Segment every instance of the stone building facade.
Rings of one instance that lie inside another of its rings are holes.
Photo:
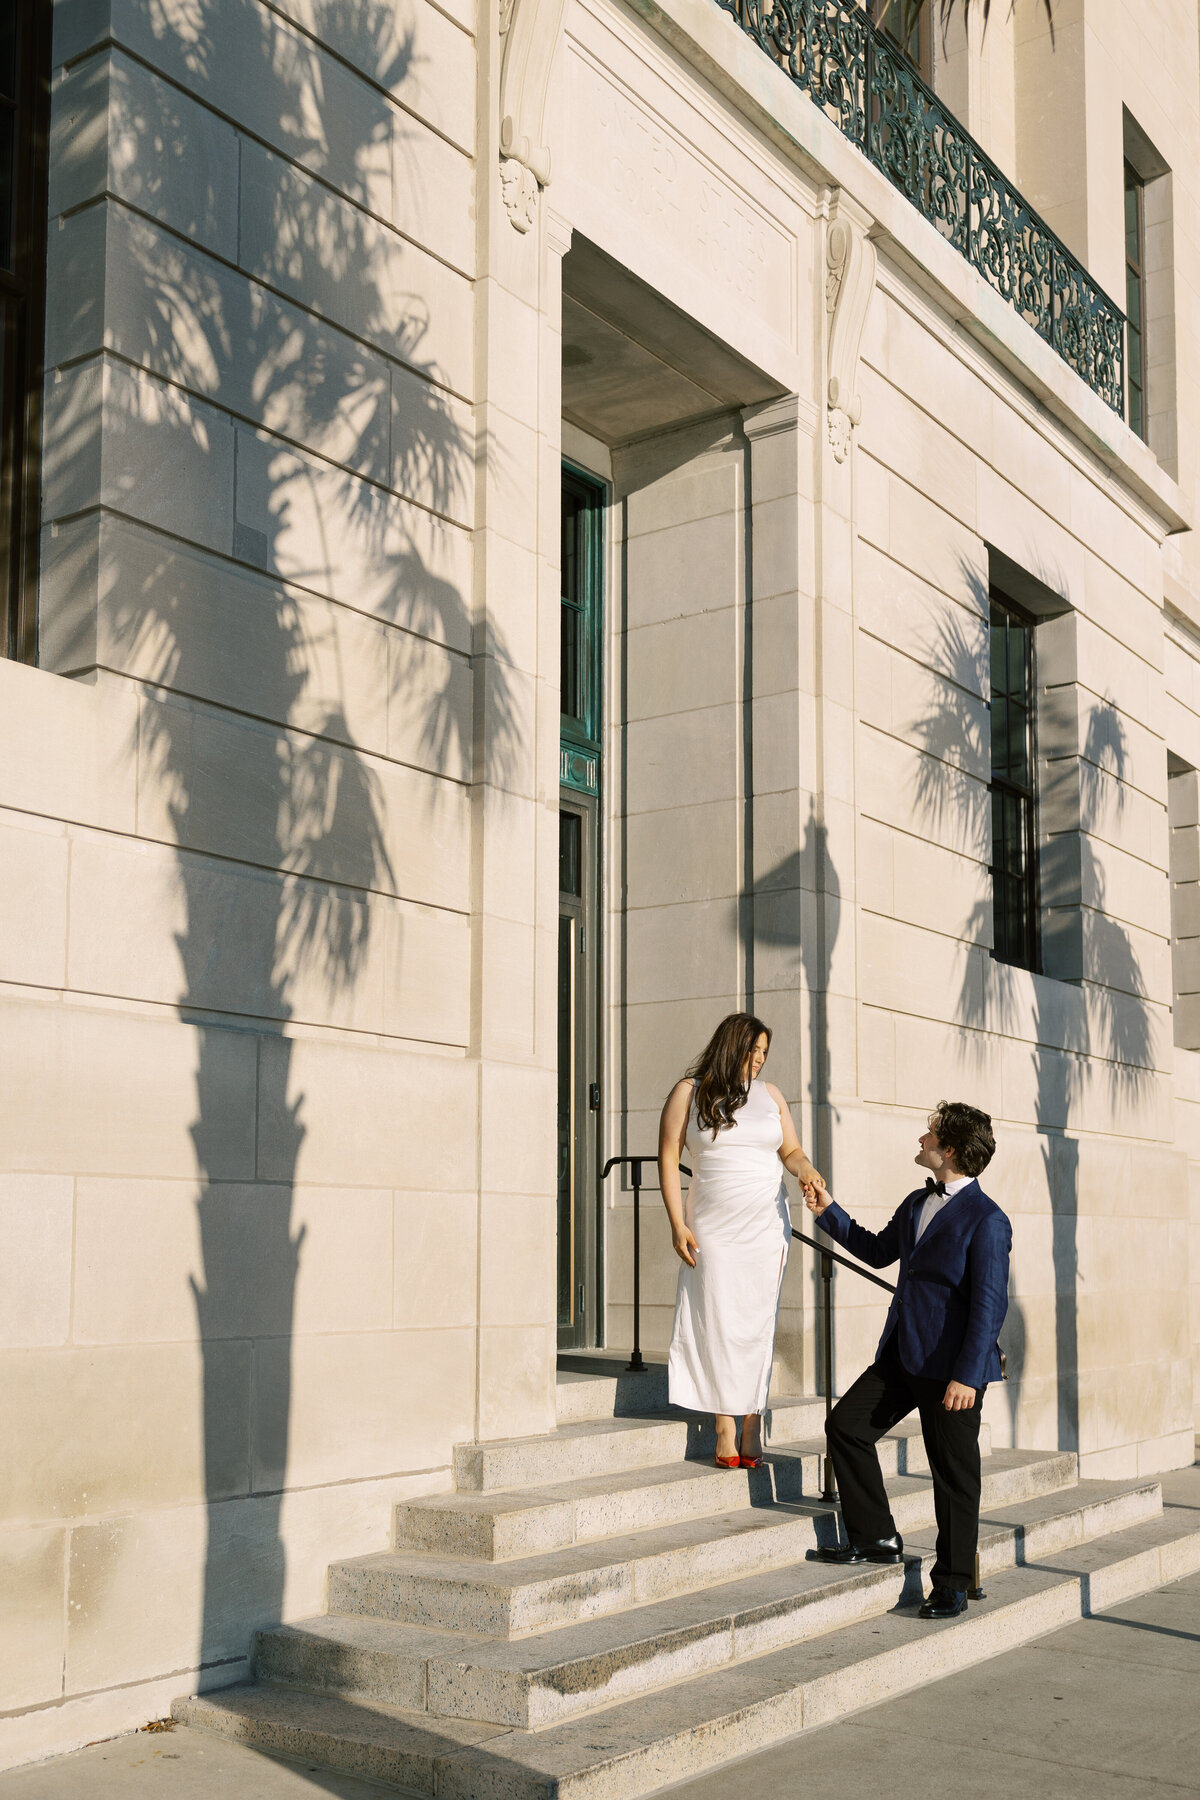
[[[236,1681],[255,1626],[319,1609],[329,1560],[384,1546],[395,1501],[448,1488],[454,1444],[552,1429],[558,1352],[630,1342],[632,1194],[604,1160],[654,1150],[660,1101],[725,1010],[753,1006],[776,1030],[770,1066],[836,1195],[867,1223],[896,1204],[929,1105],[962,1094],[994,1113],[1000,1147],[989,1183],[1015,1224],[1007,1384],[987,1397],[995,1443],[1074,1450],[1089,1475],[1146,1473],[1192,1460],[1200,1333],[1200,569],[1192,531],[1200,472],[1200,32],[1176,0],[1055,0],[1053,35],[1041,0],[912,36],[837,0],[770,14],[695,0],[64,0],[30,5],[26,48],[47,79],[44,374],[26,420],[41,532],[0,679],[0,1436],[0,1763],[13,1764],[138,1724],[188,1688]],[[786,1280],[775,1389],[812,1393],[820,1377],[813,1264],[798,1248]],[[675,1275],[651,1191],[643,1218],[643,1342],[665,1344]],[[881,1307],[849,1273],[837,1279],[836,1376],[869,1356]]]

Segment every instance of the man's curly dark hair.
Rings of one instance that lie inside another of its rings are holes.
[[[994,1155],[996,1147],[990,1115],[965,1103],[940,1101],[929,1116],[929,1125],[942,1149],[952,1151],[957,1165],[963,1175],[974,1177],[982,1173]]]

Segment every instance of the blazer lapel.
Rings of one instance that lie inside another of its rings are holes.
[[[916,1237],[917,1208],[915,1206],[912,1214],[913,1248],[914,1254],[924,1249],[931,1238],[935,1237],[948,1218],[959,1208],[960,1204],[979,1192],[977,1180],[972,1179],[968,1185],[957,1192],[938,1212],[922,1234],[919,1241]],[[921,1196],[918,1205],[922,1203],[925,1196]]]
[[[924,1190],[910,1195],[904,1224],[907,1232],[906,1261],[910,1261],[916,1247],[916,1232],[919,1209],[925,1198]]]

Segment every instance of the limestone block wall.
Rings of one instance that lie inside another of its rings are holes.
[[[1168,782],[1170,800],[1173,960],[1175,1015],[1175,1090],[1174,1125],[1176,1146],[1187,1158],[1189,1206],[1190,1332],[1197,1418],[1200,1423],[1200,1022],[1195,991],[1197,925],[1196,892],[1197,845],[1200,837],[1196,768],[1200,765],[1200,639],[1186,620],[1168,616],[1164,648],[1166,687],[1166,735],[1175,771]]]
[[[1193,325],[1200,283],[1196,186],[1192,175],[1200,152],[1200,113],[1196,101],[1200,48],[1197,20],[1187,9],[1155,4],[1133,12],[1108,0],[1056,0],[1053,38],[1041,0],[1019,0],[1012,19],[1015,49],[1016,178],[1022,191],[1119,305],[1125,307],[1123,160],[1128,155],[1148,182],[1145,191],[1145,344],[1149,443],[1165,467],[1179,482],[1190,512],[1197,496],[1198,369]],[[1199,616],[1200,572],[1193,532],[1172,539],[1164,552],[1164,575],[1177,603],[1194,623]]]
[[[447,1484],[451,1445],[477,1433],[480,1070],[472,1057],[472,780],[515,786],[516,706],[478,747],[473,676],[474,8],[412,0],[385,7],[222,0],[199,6],[99,0],[60,6],[56,17],[40,668],[0,663],[0,1144],[0,1407],[7,1450],[0,1486],[0,1760],[18,1761],[140,1723],[189,1685],[236,1679],[256,1624],[320,1608],[329,1558],[385,1546],[394,1499]],[[539,1187],[535,1148],[505,1179]]]
[[[859,1102],[873,1117],[865,1123],[844,1084],[842,1132],[866,1137],[862,1152],[839,1154],[844,1194],[857,1213],[881,1221],[912,1181],[911,1159],[925,1110],[941,1096],[961,1092],[994,1114],[1000,1150],[985,1182],[1014,1218],[1014,1281],[1006,1340],[1011,1382],[988,1398],[994,1426],[1017,1442],[1078,1448],[1085,1471],[1113,1475],[1190,1459],[1192,1422],[1187,1159],[1175,1141],[1166,801],[1166,697],[1158,588],[1161,527],[1093,472],[1064,435],[1036,419],[980,358],[949,341],[920,296],[885,263],[868,322],[856,483],[854,596],[859,840]],[[1034,579],[1024,595],[1051,613],[1037,629],[1044,975],[1028,974],[992,960],[986,622],[989,580],[1015,567]],[[839,1370],[868,1353],[881,1306],[863,1296],[861,1330],[851,1324],[853,1281],[841,1282]]]
[[[925,256],[924,227],[892,216],[883,193],[875,196],[880,272],[858,379],[863,411],[851,463],[835,468],[819,442],[788,554],[799,569],[812,554],[815,611],[805,623],[806,580],[792,581],[799,632],[820,644],[780,755],[795,772],[778,803],[803,823],[809,795],[824,815],[822,918],[798,837],[792,987],[806,1062],[797,1090],[827,1123],[838,1197],[880,1222],[912,1182],[912,1157],[927,1108],[944,1093],[968,1090],[996,1114],[1003,1146],[991,1177],[1018,1221],[1008,1344],[1013,1380],[990,1399],[1000,1440],[1069,1445],[1097,1475],[1159,1466],[1191,1456],[1187,1161],[1175,1135],[1162,586],[1178,563],[1168,482],[1149,505],[1144,454],[1118,423],[1104,422],[1109,471],[956,328],[911,271]],[[978,46],[948,46],[939,79],[959,83],[968,120],[1056,226],[1120,300],[1120,110],[1144,100],[1162,43],[1148,30],[1127,82],[1094,73],[1080,7],[1067,7],[1053,56],[1028,6],[990,40],[987,117]],[[1041,605],[1039,698],[1045,973],[1011,971],[991,959],[987,594],[993,567],[1017,570]],[[872,1354],[884,1303],[869,1288],[838,1275],[837,1374],[843,1384]],[[769,870],[756,861],[740,892],[757,957]],[[748,511],[749,638],[770,613],[771,581],[756,586],[752,499]],[[823,918],[827,939],[836,900],[836,963],[816,982],[806,968]],[[673,1270],[647,1277],[664,1339]],[[757,735],[751,722],[747,805],[759,821]],[[816,330],[811,391],[824,396],[826,342]],[[1049,82],[1062,100],[1052,128],[1037,131]],[[798,184],[766,158],[762,172],[794,195]],[[735,951],[732,910],[714,958]],[[816,136],[797,114],[795,140],[812,152]],[[653,1142],[651,1109],[630,1139]],[[773,87],[770,119],[793,121]],[[817,1105],[816,1069],[828,1072],[827,1100]],[[820,150],[841,170],[834,135]],[[750,720],[762,699],[756,666]],[[690,12],[675,28],[702,33]],[[807,426],[825,436],[822,411]]]
[[[795,508],[780,522],[781,495],[771,490],[741,420],[722,419],[646,441],[613,457],[618,538],[610,748],[613,873],[609,885],[610,1053],[623,1150],[654,1150],[663,1099],[725,1014],[753,1004],[775,1033],[767,1072],[792,1103],[798,1131],[807,1131],[803,1081],[808,1049],[799,985],[803,860],[812,856],[811,806],[804,818],[797,783],[799,749]],[[661,1353],[669,1342],[678,1271],[657,1189],[643,1192],[642,1253],[642,1345]],[[611,1345],[632,1341],[632,1194],[610,1178],[606,1217],[607,1334]],[[786,1276],[777,1347],[776,1391],[798,1392],[812,1376],[804,1357],[806,1266],[797,1251]],[[756,638],[747,629],[746,580],[751,583]],[[807,833],[806,850],[790,849]]]

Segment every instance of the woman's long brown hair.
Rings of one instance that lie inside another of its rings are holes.
[[[772,1032],[759,1018],[745,1013],[734,1013],[722,1019],[704,1050],[687,1072],[695,1082],[695,1100],[700,1126],[715,1133],[734,1123],[734,1115],[746,1102],[750,1085],[744,1073],[755,1044],[760,1036],[767,1037],[769,1049]]]

